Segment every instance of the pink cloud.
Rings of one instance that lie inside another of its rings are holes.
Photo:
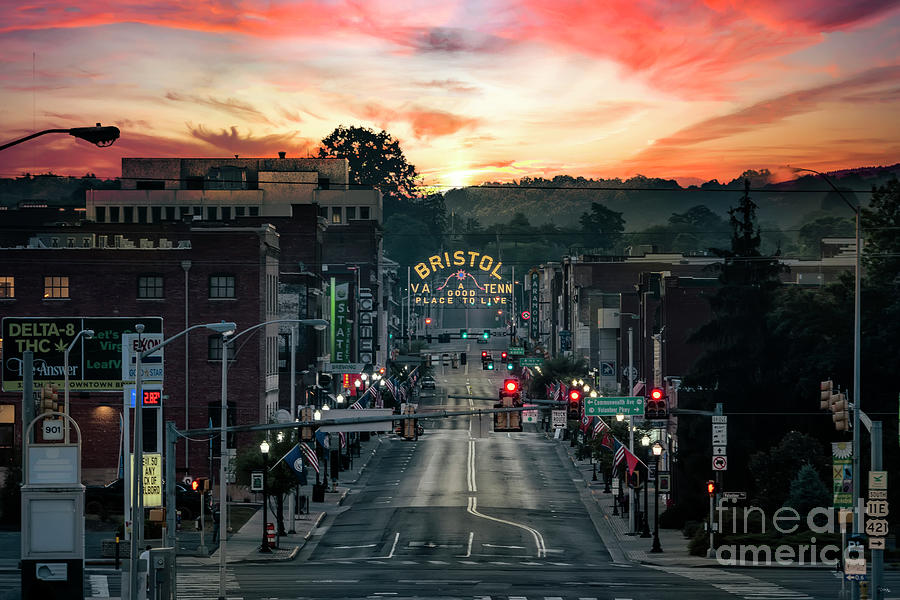
[[[212,97],[202,97],[194,95],[186,95],[170,91],[165,94],[165,98],[170,101],[191,103],[210,107],[243,119],[248,119],[254,122],[259,122],[271,124],[269,120],[265,117],[263,113],[248,103],[233,98],[219,99]]]
[[[577,0],[523,0],[526,16],[505,33],[511,38],[529,39],[611,60],[657,87],[678,95],[701,95],[711,98],[730,97],[729,85],[748,76],[742,71],[763,60],[773,59],[820,42],[822,22],[827,22],[832,29],[848,29],[862,22],[885,18],[897,5],[896,1],[870,0],[858,3],[831,0],[817,13],[811,0],[801,0],[799,9],[793,2],[739,2],[735,0],[708,0],[704,2],[656,2],[652,0],[608,0],[588,3]],[[775,18],[769,18],[770,9],[795,23],[797,27],[786,27]]]
[[[407,124],[417,138],[431,138],[452,135],[466,129],[475,128],[479,123],[478,119],[462,116],[444,111],[419,107],[392,109],[376,103],[367,103],[363,105],[349,108],[361,118],[372,122],[382,129],[389,130],[398,124]]]
[[[298,132],[283,134],[275,134],[259,137],[255,137],[250,134],[242,135],[235,126],[217,131],[211,131],[201,125],[196,127],[188,125],[189,132],[196,139],[203,141],[211,147],[228,154],[237,154],[249,156],[275,156],[278,151],[286,151],[293,155],[304,155],[316,147],[317,142],[300,137]]]

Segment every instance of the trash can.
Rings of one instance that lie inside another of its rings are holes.
[[[312,487],[312,502],[324,502],[325,496],[325,488],[324,484],[314,484]]]

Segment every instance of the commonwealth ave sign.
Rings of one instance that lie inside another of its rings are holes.
[[[584,407],[585,415],[589,417],[594,416],[613,416],[618,414],[631,415],[643,415],[644,411],[644,398],[639,396],[635,397],[598,397],[594,398],[590,397],[584,398]]]

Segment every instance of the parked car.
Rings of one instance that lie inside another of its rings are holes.
[[[428,376],[422,379],[421,385],[422,389],[432,389],[432,390],[436,388],[436,383],[433,377]]]
[[[90,485],[85,488],[85,514],[97,514],[102,517],[111,514],[123,514],[124,491],[123,480],[119,478],[105,485]],[[202,499],[202,494],[180,483],[176,483],[176,509],[181,512],[182,521],[191,520],[199,516]]]

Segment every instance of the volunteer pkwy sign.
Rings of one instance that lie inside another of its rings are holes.
[[[639,396],[634,397],[608,397],[584,398],[584,407],[585,415],[589,417],[596,416],[613,416],[618,414],[631,415],[642,415],[644,412],[644,398]]]

